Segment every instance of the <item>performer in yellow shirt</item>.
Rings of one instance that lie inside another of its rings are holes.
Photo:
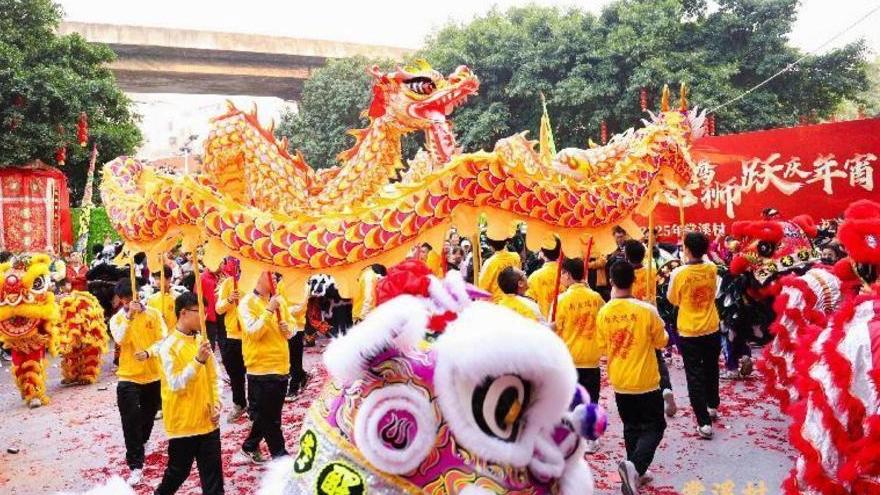
[[[509,267],[501,271],[497,282],[502,294],[496,301],[497,304],[508,308],[529,319],[546,324],[546,320],[544,319],[536,302],[524,295],[528,288],[528,281],[523,271],[517,268]]]
[[[133,487],[141,482],[145,456],[144,447],[149,439],[161,400],[158,354],[158,346],[167,333],[163,319],[157,310],[145,306],[133,299],[130,279],[119,280],[114,289],[114,303],[121,308],[110,320],[109,327],[112,336],[120,350],[118,367],[117,402],[120,413],[126,450],[126,462],[131,471],[127,481]]]
[[[175,493],[189,476],[194,459],[197,463],[201,486],[201,493],[208,495],[220,495],[224,493],[219,426],[219,417],[221,408],[217,366],[208,340],[202,338],[197,295],[186,291],[175,300],[176,327],[159,347],[159,357],[161,364],[161,391],[164,415],[163,419],[168,439],[168,462],[162,481],[155,491],[155,495],[170,495]]]
[[[610,384],[614,390],[618,412],[623,423],[625,445],[627,458],[619,463],[618,469],[622,482],[622,492],[626,494],[636,494],[647,470],[663,437],[666,426],[663,400],[659,385],[660,379],[655,350],[664,348],[668,341],[663,322],[654,306],[632,297],[631,290],[635,276],[633,266],[623,260],[609,267],[612,287],[611,300],[598,312],[597,323],[600,343],[608,360],[607,370]]]
[[[556,279],[558,270],[558,260],[561,250],[561,243],[558,237],[554,237],[554,242],[552,247],[541,247],[541,256],[546,260],[542,266],[528,277],[528,288],[526,295],[536,301],[544,318],[549,320],[551,315],[551,310],[554,296]]]
[[[441,255],[436,252],[430,244],[426,242],[420,246],[420,257],[431,270],[434,275],[439,278],[443,278],[445,275]]]
[[[238,308],[241,295],[236,289],[237,281],[240,276],[240,266],[237,259],[230,257],[223,261],[220,272],[223,281],[218,285],[215,309],[219,319],[222,316],[226,334],[225,344],[221,348],[223,364],[229,378],[232,394],[233,408],[228,417],[228,421],[233,422],[239,419],[247,409],[246,382],[246,370],[242,350],[242,331]]]
[[[705,439],[713,438],[712,420],[717,418],[717,409],[720,403],[719,388],[720,373],[718,364],[721,348],[719,329],[719,317],[715,303],[717,288],[717,270],[714,264],[702,260],[709,247],[708,237],[698,232],[690,232],[684,237],[685,264],[677,268],[671,273],[667,297],[670,303],[678,307],[677,327],[680,336],[678,345],[683,359],[690,401],[698,424],[697,429],[699,435]]]
[[[646,252],[646,247],[639,241],[630,239],[623,242],[623,248],[626,261],[633,265],[635,273],[635,278],[631,292],[635,298],[656,306],[656,301],[649,292],[647,279],[648,271],[643,265]],[[664,409],[667,416],[672,417],[677,413],[677,406],[674,397],[673,387],[666,362],[661,351],[656,351],[660,376],[660,384],[665,405]],[[651,276],[655,278],[653,291],[656,291],[656,271],[653,271]]]
[[[477,286],[491,294],[494,302],[504,294],[498,286],[498,276],[505,268],[514,267],[521,270],[521,260],[518,254],[507,250],[508,239],[500,240],[496,240],[488,239],[487,242],[494,252],[482,265]]]
[[[293,336],[295,326],[284,297],[278,294],[270,297],[270,292],[273,285],[277,286],[276,273],[264,272],[257,279],[255,289],[244,296],[239,303],[238,309],[242,326],[242,347],[244,362],[247,372],[247,385],[252,403],[250,407],[252,426],[250,433],[243,443],[239,460],[261,463],[265,461],[259,450],[260,440],[265,440],[272,458],[277,458],[288,455],[281,429],[281,413],[288,385],[290,368],[290,354],[287,341]]]
[[[168,266],[163,266],[164,274],[164,285],[160,284],[161,285],[158,292],[150,296],[147,300],[147,306],[155,309],[160,312],[164,320],[167,329],[172,329],[176,328],[175,304],[174,298],[170,292],[170,288],[172,276],[172,271]]]
[[[578,372],[578,382],[589,392],[592,403],[598,403],[601,389],[600,362],[602,350],[599,344],[596,328],[596,318],[599,310],[604,304],[603,298],[584,283],[584,264],[581,258],[563,259],[560,281],[560,286],[563,291],[559,296],[556,320],[556,331],[566,344],[571,354]],[[587,447],[595,449],[594,442]]]
[[[355,323],[361,320],[375,307],[376,295],[375,293],[378,282],[387,274],[387,270],[385,266],[380,264],[373,264],[363,270],[358,279],[358,288],[354,295],[353,302],[352,316]]]

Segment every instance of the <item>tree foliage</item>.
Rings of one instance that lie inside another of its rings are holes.
[[[709,109],[735,98],[804,55],[786,39],[796,18],[798,0],[620,0],[607,6],[598,16],[577,8],[565,9],[531,6],[492,11],[467,23],[449,25],[429,37],[419,54],[443,73],[467,63],[481,79],[480,93],[452,115],[460,142],[467,150],[490,149],[498,139],[529,128],[536,137],[540,118],[540,92],[545,93],[558,147],[586,145],[587,138],[598,140],[601,120],[606,120],[610,132],[619,132],[638,124],[645,115],[640,111],[639,92],[644,87],[651,96],[650,107],[656,109],[663,84],[689,83],[692,103]],[[804,115],[830,116],[846,98],[857,102],[868,98],[864,44],[855,43],[819,56],[806,57],[797,67],[717,112],[717,130],[724,133],[793,125]],[[368,62],[363,59],[332,61],[305,84],[299,115],[287,115],[281,128],[316,167],[334,164],[333,156],[345,147],[344,130],[367,123],[358,114],[369,104],[369,77],[362,72]]]
[[[142,141],[136,117],[130,109],[131,102],[119,88],[108,65],[116,55],[106,46],[87,42],[77,34],[58,36],[56,31],[62,15],[59,7],[50,0],[0,0],[0,166],[22,164],[38,159],[50,164],[56,164],[54,153],[60,146],[67,145],[67,161],[62,170],[68,175],[70,191],[75,195],[80,195],[84,185],[91,143],[96,141],[102,158],[132,153]],[[77,142],[76,130],[80,112],[87,113],[91,140],[87,148],[81,148]]]

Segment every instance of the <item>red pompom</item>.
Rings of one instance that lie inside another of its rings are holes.
[[[428,329],[435,333],[443,333],[448,324],[456,319],[458,315],[450,310],[444,313],[431,316],[427,325]]]
[[[740,275],[748,271],[750,267],[750,264],[746,258],[742,256],[737,255],[731,260],[730,267],[730,273],[734,275]]]
[[[429,295],[428,289],[430,284],[431,269],[423,261],[414,259],[408,259],[388,269],[387,276],[381,279],[377,285],[377,304],[381,304],[400,295],[406,294],[425,297]]]
[[[791,219],[792,222],[800,227],[808,237],[812,238],[816,237],[818,233],[818,229],[816,224],[813,218],[810,215],[804,214],[803,215],[799,215]]]
[[[880,204],[872,201],[863,199],[853,203],[845,210],[845,219],[849,220],[852,219],[865,219],[880,218]]]
[[[856,274],[853,272],[852,261],[851,259],[847,257],[836,262],[833,268],[833,272],[836,277],[843,281],[849,281],[856,280],[857,278]]]

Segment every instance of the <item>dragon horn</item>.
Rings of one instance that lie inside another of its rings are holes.
[[[258,113],[258,108],[256,102],[252,102],[252,108],[250,113],[256,120]]]
[[[226,102],[227,110],[228,112],[236,111],[237,109],[235,105],[231,99],[226,99],[225,102]]]
[[[662,91],[661,104],[661,112],[667,112],[670,110],[669,99],[670,94],[668,85],[665,83]]]
[[[271,134],[275,133],[274,132],[276,123],[274,118],[273,117],[270,121],[269,125],[268,125],[266,130]]]
[[[679,110],[683,112],[688,111],[688,102],[687,97],[689,89],[686,83],[682,82],[680,85],[680,105]]]
[[[384,75],[380,70],[378,65],[373,65],[367,69],[367,73],[377,79],[381,79]]]

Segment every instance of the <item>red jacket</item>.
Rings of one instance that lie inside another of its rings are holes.
[[[218,283],[218,276],[212,272],[206,270],[201,275],[201,288],[204,299],[206,320],[208,322],[217,322],[216,305],[216,290]]]
[[[71,264],[66,264],[66,278],[71,284],[72,290],[83,291],[87,291],[88,288],[86,275],[88,271],[88,267],[84,265],[80,265],[79,270],[74,269]]]

